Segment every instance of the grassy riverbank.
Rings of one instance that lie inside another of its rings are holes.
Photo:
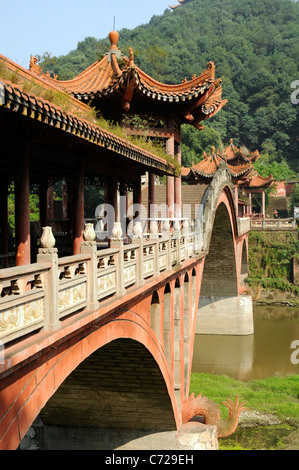
[[[241,413],[240,422],[238,429],[245,427],[252,429],[256,429],[265,426],[270,430],[277,433],[277,439],[274,438],[275,446],[266,443],[264,450],[274,449],[293,449],[299,450],[299,375],[292,375],[285,377],[272,377],[261,380],[253,380],[246,382],[242,382],[228,377],[209,374],[192,373],[191,378],[190,393],[201,394],[215,401],[220,407],[221,411],[221,415],[224,419],[228,416],[227,409],[221,402],[229,398],[233,399],[237,394],[241,401],[246,401],[246,406],[252,411]],[[247,449],[229,438],[220,440],[220,449],[238,449],[243,450]],[[285,425],[293,429],[293,432],[288,432],[288,437],[281,438],[281,431]],[[267,431],[261,433],[261,448],[263,448],[263,434]]]

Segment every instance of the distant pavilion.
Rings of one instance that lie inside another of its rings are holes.
[[[245,154],[240,148],[236,147],[231,139],[230,144],[224,149],[223,153],[213,147],[210,155],[204,154],[202,160],[198,163],[190,168],[182,167],[182,180],[191,185],[198,184],[206,184],[211,181],[214,175],[220,166],[225,166],[231,175],[234,186],[235,194],[235,200],[238,201],[238,216],[242,216],[248,215],[252,216],[252,194],[262,194],[261,212],[261,216],[265,218],[265,190],[273,184],[274,180],[272,176],[265,178],[258,174],[253,165],[261,156],[257,150],[251,153]],[[239,190],[243,196],[247,194],[249,199],[248,206],[239,198]]]

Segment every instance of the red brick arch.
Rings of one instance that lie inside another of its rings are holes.
[[[8,378],[2,391],[2,408],[8,410],[2,420],[1,426],[2,434],[0,438],[0,449],[11,450],[16,449],[37,416],[50,398],[56,391],[62,383],[83,361],[100,348],[119,338],[128,338],[142,344],[147,349],[154,359],[164,379],[173,411],[177,427],[180,419],[174,394],[172,380],[162,348],[150,327],[139,314],[132,311],[115,312],[112,319],[102,321],[81,332],[80,337],[74,337],[54,348],[50,348],[45,354],[29,364],[21,370]]]
[[[238,295],[238,274],[237,249],[237,226],[234,208],[234,204],[230,188],[224,187],[217,201],[209,245],[209,251],[206,257],[205,261],[201,291],[201,295],[206,296],[210,296],[217,293],[219,296],[227,294],[234,296]]]

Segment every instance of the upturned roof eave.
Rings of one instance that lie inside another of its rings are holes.
[[[19,114],[43,125],[49,126],[97,146],[113,149],[116,154],[122,155],[130,159],[141,163],[146,166],[158,169],[161,173],[169,175],[175,175],[176,171],[174,165],[155,155],[113,134],[90,122],[71,113],[64,112],[60,107],[38,96],[28,94],[22,91],[17,85],[12,83],[7,80],[0,80],[0,94],[2,98],[0,101],[0,107],[13,113]]]

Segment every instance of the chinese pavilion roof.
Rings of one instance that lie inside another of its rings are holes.
[[[193,184],[202,183],[212,178],[219,168],[226,167],[230,174],[234,183],[241,187],[248,189],[258,189],[265,188],[271,185],[274,181],[272,175],[267,178],[265,178],[259,175],[254,168],[253,163],[254,159],[249,159],[246,161],[240,161],[237,159],[227,158],[227,150],[231,151],[232,147],[228,146],[224,153],[220,153],[219,150],[215,151],[215,147],[212,147],[212,151],[210,155],[204,154],[202,160],[198,163],[190,168],[183,167],[181,173],[182,179]],[[234,151],[237,153],[237,147],[234,147]],[[233,146],[232,140],[231,142],[230,146]],[[255,151],[253,155],[257,155]]]
[[[61,100],[61,90],[51,82],[45,79],[44,75],[29,71],[0,54],[1,64],[10,75],[14,75],[18,77],[17,83],[12,83],[4,74],[0,81],[0,110],[20,115],[34,122],[59,130],[72,137],[108,150],[114,151],[116,155],[122,156],[148,167],[153,167],[160,173],[175,174],[175,169],[173,164],[102,128],[96,123],[86,118],[91,108],[72,96],[65,96],[68,100],[68,110],[64,109],[56,103],[54,97],[56,91]],[[32,86],[32,92],[28,91],[29,82]]]
[[[126,112],[141,103],[143,107],[148,105],[151,109],[156,106],[175,114],[184,122],[191,124],[200,129],[202,128],[200,122],[209,118],[219,111],[227,102],[222,97],[221,79],[215,79],[215,65],[211,62],[207,64],[207,68],[198,78],[194,75],[190,81],[186,79],[181,83],[174,85],[160,83],[140,69],[134,62],[133,50],[130,49],[129,58],[123,55],[117,46],[119,34],[113,30],[109,35],[111,46],[110,51],[100,60],[93,64],[73,79],[64,81],[43,73],[35,58],[31,58],[30,71],[41,77],[54,86],[75,97],[82,102],[96,104],[101,110],[107,102],[111,108],[111,101],[118,100],[121,104],[120,108]]]
[[[232,138],[229,145],[224,149],[223,156],[226,161],[231,163],[232,164],[251,162],[253,163],[259,159],[260,157],[258,150],[253,151],[255,152],[245,154],[241,149],[234,145],[233,140]]]

